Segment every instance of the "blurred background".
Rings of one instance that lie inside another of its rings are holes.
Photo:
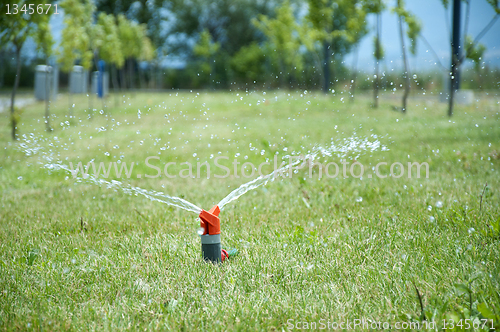
[[[284,1],[224,0],[207,1],[155,0],[63,0],[59,1],[32,1],[35,9],[31,15],[25,1],[18,2],[18,13],[13,15],[14,5],[4,1],[1,8],[0,88],[3,108],[10,107],[12,90],[32,91],[36,84],[36,70],[43,72],[50,67],[50,82],[40,76],[39,81],[51,88],[51,92],[39,92],[37,99],[60,92],[83,93],[90,91],[99,94],[99,82],[103,82],[102,93],[142,89],[156,90],[175,89],[301,89],[346,92],[353,99],[357,91],[373,91],[373,106],[378,107],[378,92],[391,91],[405,95],[426,92],[439,94],[446,103],[452,78],[455,89],[497,91],[500,84],[500,29],[498,0],[461,1],[435,0],[412,1],[342,0],[292,0]],[[466,104],[472,95],[460,95]],[[402,110],[407,109],[403,100]],[[99,63],[102,73],[99,77]]]

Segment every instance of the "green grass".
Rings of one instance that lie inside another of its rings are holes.
[[[380,162],[428,162],[430,169],[429,178],[318,178],[304,179],[305,172],[251,191],[226,207],[221,213],[223,246],[240,250],[240,254],[218,267],[202,261],[195,214],[74,179],[62,171],[50,172],[38,164],[41,154],[29,156],[20,151],[20,142],[10,142],[7,112],[0,113],[0,330],[124,330],[128,329],[197,330],[287,330],[287,321],[343,321],[361,318],[384,322],[421,321],[423,317],[414,284],[421,295],[426,319],[435,321],[440,329],[447,320],[493,318],[498,329],[500,322],[500,206],[500,122],[498,101],[486,96],[472,106],[458,106],[453,118],[446,117],[446,106],[429,99],[412,99],[406,115],[389,110],[397,101],[390,93],[383,97],[380,109],[370,109],[368,96],[358,98],[355,104],[343,103],[341,97],[299,92],[209,93],[200,91],[112,96],[104,103],[94,100],[95,112],[89,112],[87,96],[75,96],[72,101],[74,118],[68,119],[68,98],[64,95],[51,105],[53,133],[45,133],[42,102],[24,108],[18,133],[50,152],[64,162],[112,161],[141,162],[136,172],[154,174],[143,164],[146,156],[159,156],[162,162],[202,162],[219,155],[257,164],[292,151],[308,151],[312,146],[354,136],[363,138],[375,134],[389,150],[364,154],[357,160],[370,167]],[[201,179],[135,178],[124,182],[187,199],[206,210],[247,180],[239,177]]]

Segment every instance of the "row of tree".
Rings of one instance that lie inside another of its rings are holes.
[[[16,140],[16,130],[20,115],[15,106],[15,100],[21,72],[21,51],[27,39],[31,38],[35,40],[39,52],[45,60],[49,65],[49,58],[55,55],[63,71],[68,72],[72,71],[75,64],[79,64],[87,70],[95,69],[99,60],[104,60],[109,64],[115,89],[118,87],[117,76],[117,70],[123,70],[125,63],[129,62],[129,87],[133,88],[133,61],[152,61],[155,57],[155,49],[147,34],[146,25],[128,19],[122,14],[115,15],[97,11],[93,0],[62,0],[58,6],[64,10],[64,26],[60,48],[55,50],[49,22],[54,10],[49,9],[44,13],[0,15],[0,26],[3,30],[0,34],[2,50],[13,47],[16,59],[16,76],[11,96],[11,118],[12,138]],[[53,1],[40,0],[29,2],[36,7],[47,8]],[[50,123],[49,104],[47,99],[45,115],[46,130],[51,131]],[[126,86],[124,73],[122,73],[122,87]],[[22,1],[17,7],[22,8],[26,1]],[[5,4],[0,9],[4,11]]]
[[[350,52],[357,54],[358,46],[369,30],[367,23],[370,17],[376,18],[373,56],[375,64],[373,84],[374,107],[378,106],[380,83],[379,63],[384,59],[381,30],[383,12],[389,10],[397,16],[403,63],[404,90],[401,111],[406,112],[406,101],[411,86],[408,53],[416,53],[417,41],[422,41],[433,52],[421,32],[421,25],[416,17],[406,8],[403,0],[275,0],[265,1],[243,0],[121,0],[62,0],[59,5],[65,12],[61,46],[55,53],[64,71],[70,71],[75,63],[91,70],[100,58],[109,64],[114,88],[118,87],[118,76],[121,80],[121,87],[134,87],[134,71],[137,61],[154,61],[158,67],[168,45],[169,54],[187,60],[187,73],[209,86],[226,88],[235,82],[242,84],[260,83],[264,87],[269,81],[286,88],[304,85],[321,87],[324,92],[330,92],[338,79],[343,57]],[[13,91],[11,106],[13,138],[17,119],[14,104],[20,69],[20,52],[25,40],[30,36],[36,40],[40,52],[47,59],[52,55],[53,45],[49,23],[50,15],[2,15],[0,19],[2,47],[14,48],[17,60],[17,73]],[[457,87],[459,66],[469,57],[478,65],[485,49],[478,41],[500,15],[499,0],[487,0],[494,10],[493,18],[479,35],[473,38],[467,34],[468,22],[458,39],[450,37],[450,44],[460,52],[453,55],[451,70],[442,65],[445,72],[450,73],[452,94]],[[356,74],[356,61],[351,79],[351,96],[354,97]],[[466,23],[470,7],[470,0],[466,4]],[[50,3],[44,0],[36,0],[34,5]],[[453,31],[456,32],[456,14],[454,10]],[[460,53],[461,40],[465,40],[464,52]],[[460,6],[460,0],[453,0],[455,9]],[[448,0],[441,0],[445,8],[449,7]],[[450,115],[454,104],[450,103]]]
[[[382,13],[388,9],[397,16],[403,66],[403,91],[401,111],[406,112],[412,77],[408,60],[409,53],[415,55],[417,51],[417,41],[423,41],[435,56],[444,73],[448,73],[452,82],[450,92],[450,116],[453,108],[453,92],[459,88],[453,82],[458,82],[458,67],[467,59],[473,60],[477,70],[486,47],[478,41],[499,17],[500,9],[498,0],[487,0],[492,6],[492,19],[475,39],[468,34],[468,19],[471,1],[466,1],[466,23],[458,41],[450,39],[450,45],[462,45],[464,51],[450,67],[444,66],[421,32],[421,24],[417,17],[407,9],[403,0],[384,1],[380,0],[296,0],[270,1],[256,6],[251,0],[215,0],[208,3],[202,0],[193,0],[188,3],[173,0],[169,5],[176,18],[173,32],[188,37],[177,42],[172,51],[190,55],[190,65],[212,85],[238,81],[248,84],[257,81],[262,85],[278,80],[278,86],[291,87],[314,81],[312,85],[321,86],[324,92],[329,92],[338,78],[336,70],[346,54],[354,50],[355,60],[351,82],[351,97],[354,98],[357,52],[359,43],[368,33],[368,18],[375,17],[374,57],[373,106],[378,107],[380,80],[379,64],[385,58],[381,38]],[[453,12],[453,28],[461,20]],[[441,0],[445,10],[449,8],[448,0]],[[195,46],[189,47],[192,39],[198,40]],[[461,0],[454,0],[454,6],[460,6]],[[242,31],[241,35],[232,33]],[[244,12],[239,8],[248,8]]]
[[[114,88],[118,87],[118,79],[117,70],[123,70],[125,63],[129,61],[129,87],[134,88],[132,61],[152,61],[155,57],[155,48],[147,35],[146,24],[139,24],[135,21],[129,20],[122,14],[115,15],[102,12],[96,13],[96,8],[92,0],[63,0],[59,6],[64,9],[65,14],[59,58],[62,70],[67,72],[71,71],[75,63],[79,62],[85,69],[89,70],[96,66],[98,60],[103,60],[109,64]],[[122,87],[126,87],[125,75],[121,75],[122,79]]]

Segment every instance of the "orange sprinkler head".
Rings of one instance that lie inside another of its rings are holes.
[[[200,225],[204,230],[203,235],[213,235],[220,234],[220,220],[218,216],[221,211],[217,205],[213,207],[208,211],[202,210],[199,216],[200,220]]]

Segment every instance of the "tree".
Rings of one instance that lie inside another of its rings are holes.
[[[308,20],[312,26],[312,31],[310,35],[312,39],[322,44],[323,54],[323,90],[326,94],[330,89],[330,56],[335,56],[340,57],[349,52],[350,48],[360,40],[367,32],[365,17],[366,13],[363,8],[359,6],[362,2],[355,0],[308,0],[309,10],[307,16]]]
[[[402,112],[406,114],[407,108],[407,99],[411,88],[410,83],[410,70],[409,70],[404,37],[404,22],[407,26],[407,35],[410,40],[410,51],[412,54],[416,54],[417,46],[416,42],[421,29],[420,23],[418,21],[415,16],[405,9],[403,0],[397,0],[397,5],[394,9],[394,11],[398,16],[398,24],[400,33],[400,37],[402,50],[402,55],[404,67],[404,91],[402,101]]]
[[[486,49],[485,45],[484,45],[480,43],[474,43],[474,41],[470,35],[466,35],[465,38],[465,55],[466,59],[472,60],[474,63],[474,67],[477,72],[481,71],[480,70],[480,63]]]
[[[298,48],[302,45],[300,35],[300,27],[297,23],[293,13],[289,2],[285,1],[281,6],[276,9],[276,18],[270,18],[265,15],[260,15],[251,22],[267,37],[267,42],[268,54],[274,59],[277,65],[279,73],[280,85],[284,86],[284,80],[283,78],[286,74],[289,82],[294,75],[301,72],[303,67],[303,61],[301,53]]]
[[[161,0],[99,0],[96,3],[98,13],[112,14],[117,18],[120,13],[126,13],[127,20],[133,20],[145,27],[144,32],[146,39],[143,39],[143,51],[139,60],[142,61],[152,61],[158,55],[160,56],[166,53],[165,40],[167,36],[168,29],[165,28],[165,22],[172,23],[171,19],[173,14],[170,7],[172,3]],[[159,77],[160,70],[157,75],[153,70],[153,65],[150,64],[151,73],[151,77]],[[125,88],[125,81],[123,71],[121,77],[122,88]],[[143,81],[142,75],[142,71],[139,71],[141,82]],[[116,66],[113,66],[112,70],[116,70]],[[155,80],[150,80],[151,84]],[[158,86],[160,85],[158,79]]]
[[[374,92],[374,101],[373,105],[376,109],[378,106],[379,93],[378,93],[380,86],[379,63],[383,59],[384,55],[384,51],[381,42],[381,30],[382,22],[381,13],[386,8],[382,0],[367,0],[364,5],[367,13],[375,14],[376,18],[376,34],[374,37],[374,47],[375,69],[374,80],[373,84]]]
[[[200,35],[198,42],[193,48],[193,54],[203,59],[203,62],[201,66],[201,71],[210,75],[211,77],[214,72],[214,56],[220,48],[220,43],[214,43],[210,34],[208,30],[204,29]],[[210,81],[213,86],[214,81],[213,76]]]
[[[68,73],[72,71],[76,61],[79,60],[81,65],[87,70],[91,70],[93,55],[93,46],[95,49],[95,43],[92,42],[93,32],[92,16],[95,9],[92,0],[64,0],[60,3],[60,7],[64,9],[65,14],[64,19],[64,27],[62,31],[61,48],[58,53],[58,60],[63,71]],[[69,112],[70,118],[72,117],[71,96],[71,92],[69,95]]]
[[[234,72],[246,82],[251,82],[256,81],[260,78],[264,76],[264,68],[262,64],[266,61],[264,52],[257,42],[252,42],[250,45],[241,47],[241,49],[232,57],[231,62],[231,67]]]
[[[61,50],[59,52],[59,61],[61,65],[61,69],[66,72],[70,72],[72,70],[76,60],[80,60],[81,65],[88,70],[91,66],[93,57],[90,38],[90,29],[89,24],[92,20],[92,16],[94,9],[90,0],[84,0],[85,2],[78,0],[63,0],[59,5],[65,11],[64,22],[64,28],[62,31]]]
[[[198,40],[201,33],[207,28],[214,43],[220,43],[220,49],[214,56],[212,79],[216,81],[219,86],[227,86],[234,81],[233,74],[243,77],[233,71],[232,59],[243,47],[247,47],[253,43],[257,43],[265,48],[268,44],[266,36],[253,24],[253,20],[262,14],[268,17],[275,17],[275,10],[282,1],[229,0],[193,0],[189,1],[179,0],[172,0],[164,5],[174,17],[167,18],[172,23],[169,33],[172,37],[164,44],[168,47],[169,53],[191,58],[194,58],[192,40]],[[192,63],[197,64],[193,61],[188,63],[188,67]],[[166,36],[160,40],[164,43]]]
[[[112,68],[111,74],[113,82],[113,86],[115,91],[115,95],[117,96],[117,86],[118,86],[116,69],[122,68],[124,64],[123,46],[119,37],[118,29],[115,18],[113,15],[101,12],[98,16],[97,25],[99,26],[99,30],[102,34],[102,41],[99,48],[99,57],[110,64]]]
[[[448,117],[453,115],[454,100],[455,92],[459,90],[460,86],[460,67],[465,59],[467,58],[467,54],[474,56],[472,50],[474,50],[479,41],[494,24],[500,16],[500,2],[497,0],[487,0],[494,12],[494,15],[489,22],[474,39],[473,41],[471,37],[468,43],[466,40],[466,54],[461,53],[461,34],[460,30],[461,2],[460,0],[453,0],[453,21],[451,45],[450,83],[449,100]],[[467,0],[467,12],[465,28],[463,34],[466,39],[468,26],[468,19],[470,7],[470,0]],[[448,10],[449,0],[441,0],[446,10]],[[467,53],[467,48],[470,52]]]
[[[52,49],[53,47],[54,41],[52,37],[49,21],[52,14],[51,12],[45,15],[41,15],[40,20],[37,31],[36,36],[36,41],[38,46],[38,50],[43,54],[47,68],[49,64],[49,57],[51,57],[53,53]],[[46,94],[45,117],[46,129],[48,132],[52,131],[50,124],[50,107],[49,109],[51,92],[50,89],[51,81],[50,83],[48,72],[45,76],[46,78],[45,87],[46,91],[45,96]]]
[[[15,52],[16,64],[16,76],[11,95],[10,119],[12,131],[12,139],[16,141],[16,132],[20,114],[16,112],[15,103],[15,98],[19,84],[21,69],[21,50],[24,45],[26,40],[30,37],[34,37],[39,24],[45,20],[44,15],[31,15],[20,12],[17,14],[6,15],[5,3],[0,8],[2,12],[0,16],[0,25],[2,28],[0,35],[1,48],[6,47],[13,46]],[[34,8],[45,3],[39,0],[32,0],[29,5],[33,5]],[[18,8],[21,9],[24,5],[28,5],[26,1],[18,1]]]
[[[156,57],[156,50],[153,43],[150,38],[145,35],[147,34],[144,34],[142,41],[142,47],[141,45],[142,50],[139,59],[139,61],[144,61],[149,62],[149,66],[152,67],[152,63],[151,63]],[[150,84],[151,82],[151,77],[150,79]]]
[[[136,32],[134,30],[133,22],[129,21],[123,14],[119,14],[117,17],[119,38],[123,46],[122,52],[125,59],[128,63],[127,65],[129,70],[129,88],[133,88],[133,84],[132,71],[133,71],[132,64],[132,59],[137,55],[135,54],[140,54],[140,50],[134,49],[137,45],[134,41]],[[122,85],[125,89],[125,76],[122,72]]]

